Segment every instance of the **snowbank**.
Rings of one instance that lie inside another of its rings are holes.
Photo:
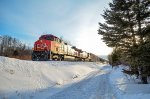
[[[8,99],[14,98],[12,99],[16,98],[20,99],[21,98],[32,98],[36,96],[35,93],[38,97],[36,98],[44,97],[42,95],[46,98],[46,94],[48,96],[52,95],[57,92],[62,90],[63,88],[68,86],[72,84],[73,83],[80,81],[82,79],[88,74],[99,69],[99,67],[95,64],[97,63],[83,62],[68,62],[46,61],[26,61],[17,59],[2,57],[0,57],[0,98],[10,98]],[[37,94],[38,93],[42,92],[40,93],[44,92],[41,96],[40,94]],[[47,93],[46,93],[47,90],[49,92]]]
[[[124,68],[123,66],[119,66],[118,68],[114,68],[111,73],[110,76],[110,83],[115,96],[116,96],[117,99],[150,99],[150,84],[138,84],[138,81],[134,79],[130,76],[127,75],[122,72],[123,67]]]
[[[133,79],[125,74],[122,73],[123,66],[119,66],[118,68],[114,68],[112,69],[110,65],[106,65],[98,63],[87,62],[83,62],[51,61],[26,61],[17,59],[2,57],[0,57],[0,99],[48,99],[46,98],[51,99],[51,98],[56,99],[55,97],[57,97],[65,95],[64,97],[69,97],[81,95],[81,97],[88,97],[88,95],[93,95],[92,97],[98,98],[102,97],[107,99],[107,95],[111,96],[115,99],[149,99],[150,95],[150,84],[138,84],[138,81]],[[83,95],[79,92],[85,93]],[[67,90],[68,94],[65,94]],[[69,93],[72,92],[71,94]]]

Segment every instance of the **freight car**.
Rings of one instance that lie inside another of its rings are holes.
[[[39,37],[39,41],[38,39],[34,44],[34,46],[32,54],[32,59],[33,61],[38,60],[43,60],[45,61],[50,59],[51,60],[67,60],[84,61],[97,61],[100,59],[97,56],[91,53],[88,53],[79,49],[74,46],[72,46],[68,44],[59,38],[51,34],[47,34],[45,35],[41,35],[43,36]]]

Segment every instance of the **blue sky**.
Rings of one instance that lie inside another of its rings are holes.
[[[100,37],[97,33],[98,27],[98,22],[102,22],[104,21],[100,14],[102,14],[104,9],[109,7],[108,6],[108,2],[112,0],[0,0],[0,35],[9,35],[13,37],[15,37],[28,44],[33,47],[33,43],[37,40],[39,36],[46,33],[53,34],[66,40],[71,42],[74,45],[86,51],[91,52],[98,55],[106,55],[111,52],[112,49],[107,47],[101,40],[101,35]]]

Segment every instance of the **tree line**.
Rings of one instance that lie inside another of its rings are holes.
[[[102,39],[107,45],[108,46],[113,48],[113,52],[109,56],[109,61],[112,66],[115,66],[120,64],[124,64],[129,66],[129,70],[124,70],[125,73],[129,74],[133,74],[139,77],[143,83],[148,83],[147,79],[150,75],[150,0],[112,0],[111,4],[110,2],[109,4],[109,8],[104,10],[104,12],[102,16],[105,20],[104,24],[100,22],[99,25],[98,34],[103,35]]]
[[[22,59],[31,59],[31,52],[32,52],[31,48],[17,39],[7,35],[2,35],[4,36],[0,36],[0,56],[12,57]]]

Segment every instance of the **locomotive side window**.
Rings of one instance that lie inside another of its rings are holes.
[[[58,38],[54,38],[54,42],[55,41],[60,43],[60,40]]]
[[[56,38],[54,38],[54,41],[56,41]]]
[[[57,42],[60,43],[61,43],[61,41],[58,37]]]
[[[59,39],[57,37],[57,42],[59,42]]]
[[[60,43],[60,41],[61,40],[57,39],[57,42]]]
[[[57,38],[55,38],[56,43],[57,42]]]

